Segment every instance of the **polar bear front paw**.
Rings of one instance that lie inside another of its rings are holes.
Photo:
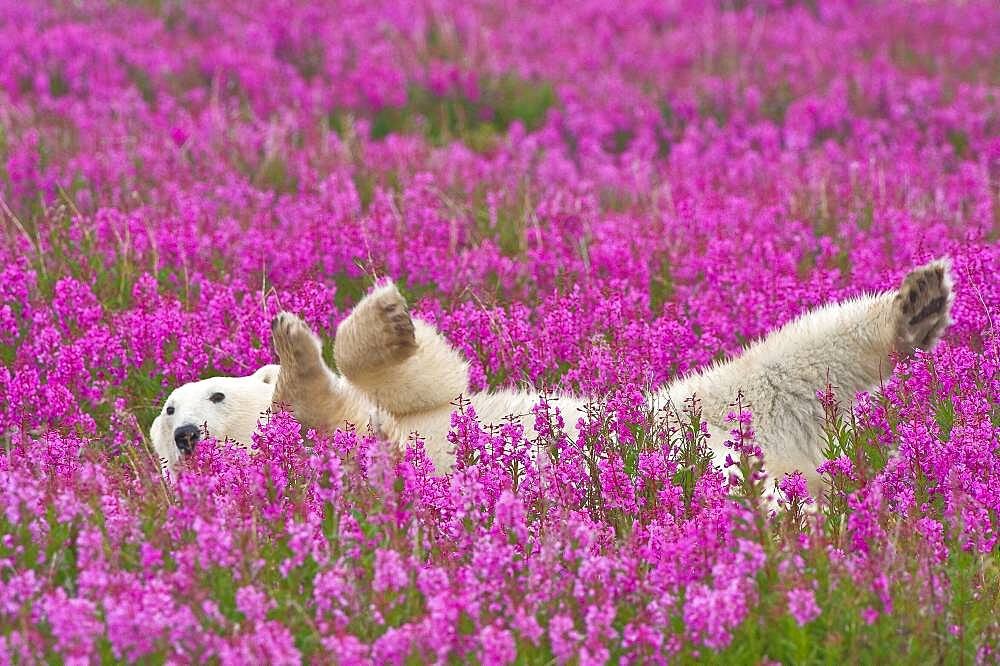
[[[929,350],[935,345],[951,321],[950,316],[953,294],[949,259],[941,259],[929,263],[910,272],[904,279],[894,299],[893,304],[896,320],[895,327],[896,351],[904,356],[912,353],[915,348]]]
[[[291,375],[310,376],[323,370],[322,347],[319,339],[299,317],[289,312],[281,312],[271,322],[273,346],[281,364],[281,374],[287,378]]]
[[[349,379],[355,380],[367,372],[378,370],[401,363],[411,357],[417,350],[414,324],[410,316],[405,300],[393,283],[376,289],[364,298],[338,328],[334,350],[336,366]]]

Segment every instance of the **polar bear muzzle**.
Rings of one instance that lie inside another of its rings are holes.
[[[191,425],[182,425],[174,430],[174,440],[181,454],[187,456],[192,454],[196,443],[200,438],[200,430],[197,426]]]

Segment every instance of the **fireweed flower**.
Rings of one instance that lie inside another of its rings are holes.
[[[790,505],[803,506],[813,504],[814,500],[810,495],[805,477],[799,472],[784,476],[778,483],[778,489],[783,493],[785,502]]]
[[[480,638],[482,645],[482,656],[484,663],[505,664],[512,663],[516,657],[516,647],[513,636],[506,630],[491,624],[483,628],[480,634]]]
[[[814,594],[812,590],[797,588],[790,590],[786,593],[789,613],[801,627],[807,624],[819,616],[821,611],[816,603]]]
[[[263,620],[272,606],[267,598],[265,594],[256,589],[252,586],[246,586],[239,589],[236,593],[236,607],[249,621],[256,622]]]

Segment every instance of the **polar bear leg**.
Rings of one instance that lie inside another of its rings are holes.
[[[322,358],[322,348],[319,339],[299,317],[283,311],[272,320],[272,342],[280,361],[280,365],[272,401],[277,406],[290,408],[303,426],[325,432],[331,432],[348,421],[360,427],[368,423],[372,411],[354,394],[344,386],[343,380],[328,368]]]
[[[390,283],[375,289],[365,296],[339,325],[336,333],[334,355],[338,370],[353,383],[361,383],[366,375],[377,369],[399,365],[415,354],[417,349],[414,323],[410,316],[404,299],[394,284]]]
[[[917,347],[931,349],[949,324],[953,293],[948,260],[938,260],[909,272],[897,291],[865,296],[816,309],[791,322],[745,350],[741,356],[670,385],[667,389],[670,402],[677,406],[694,394],[700,398],[704,417],[719,440],[724,439],[731,426],[725,418],[739,392],[752,412],[757,439],[764,452],[766,469],[773,478],[797,469],[805,474],[814,493],[819,489],[819,478],[814,469],[822,460],[824,410],[815,394],[829,384],[841,399],[848,403],[859,392],[876,388],[892,369],[891,353],[906,357]],[[712,441],[717,458],[726,456],[721,441]]]
[[[391,414],[400,416],[423,412],[447,405],[460,395],[468,392],[468,363],[431,324],[410,317],[405,300],[394,285],[390,283],[375,289],[359,302],[352,312],[338,327],[334,347],[334,359],[338,369],[348,381],[381,408]]]

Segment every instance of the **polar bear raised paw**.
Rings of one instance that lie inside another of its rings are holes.
[[[893,301],[895,320],[895,350],[903,357],[912,354],[915,348],[927,350],[933,348],[951,321],[950,310],[954,297],[950,272],[950,261],[944,259],[931,262],[912,271],[905,277]]]
[[[281,365],[282,373],[294,374],[304,378],[323,371],[322,348],[320,340],[298,316],[288,312],[281,312],[272,321],[272,343]]]
[[[332,377],[322,357],[322,348],[320,340],[300,318],[288,312],[281,312],[272,321],[272,343],[280,362],[280,367],[272,399],[274,405],[292,410],[304,422],[308,419],[317,419],[317,411],[329,412],[336,403],[335,394],[331,389]]]
[[[410,316],[405,300],[392,282],[374,290],[359,302],[352,312],[339,326],[336,334],[334,354],[338,370],[351,381],[364,381],[365,374],[382,371],[405,362],[418,350],[414,324]]]

